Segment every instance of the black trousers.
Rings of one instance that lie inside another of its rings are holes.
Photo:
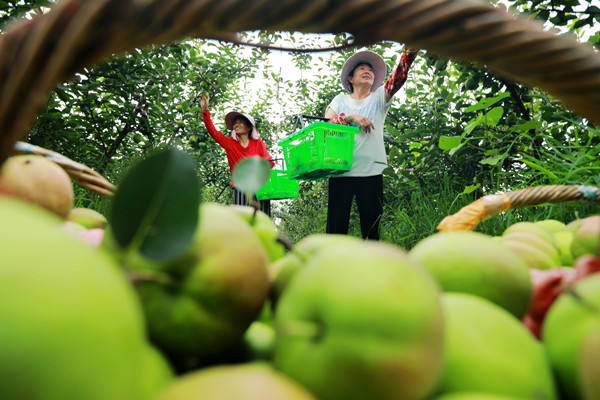
[[[380,236],[379,228],[381,219],[383,212],[383,176],[380,175],[365,177],[337,177],[329,178],[329,185],[328,192],[329,194],[326,233],[346,234],[348,233],[351,208],[353,199],[356,198],[357,205],[360,218],[360,226],[363,239],[375,240],[379,240]]]
[[[234,187],[233,190],[233,205],[250,205],[245,194]],[[260,210],[262,211],[270,217],[271,217],[271,205],[270,200],[260,200]],[[256,197],[253,198],[256,200]]]

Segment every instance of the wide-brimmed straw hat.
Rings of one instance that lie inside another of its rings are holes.
[[[238,142],[239,139],[236,133],[233,129],[233,125],[236,118],[241,117],[247,119],[250,123],[252,127],[249,137],[249,139],[259,139],[259,135],[255,125],[254,119],[249,115],[238,112],[233,111],[228,113],[225,117],[225,121],[227,129],[230,130],[231,137]]]
[[[375,91],[384,81],[386,75],[387,69],[385,62],[381,56],[371,51],[360,51],[348,58],[344,64],[341,74],[341,83],[344,89],[351,93],[353,92],[353,87],[349,80],[349,75],[357,65],[364,63],[368,64],[372,67],[374,74],[374,81],[371,88],[371,92]]]

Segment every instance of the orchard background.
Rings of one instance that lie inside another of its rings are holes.
[[[230,203],[230,177],[224,152],[208,135],[201,120],[198,92],[207,90],[211,97],[211,108],[217,127],[224,131],[223,115],[232,108],[252,114],[272,155],[281,155],[277,142],[294,131],[295,117],[301,114],[321,116],[330,100],[340,92],[339,69],[354,48],[345,46],[351,38],[344,35],[326,37],[274,32],[246,32],[246,39],[263,44],[275,43],[298,49],[341,46],[341,50],[324,52],[287,52],[297,73],[293,79],[270,61],[282,52],[215,41],[191,39],[142,49],[112,58],[57,86],[26,138],[27,142],[55,151],[90,167],[117,185],[132,161],[165,144],[175,145],[193,156],[203,185],[203,200]],[[422,51],[411,69],[408,80],[388,114],[385,129],[389,166],[384,173],[386,200],[381,238],[409,250],[421,239],[432,234],[440,220],[483,195],[548,184],[582,184],[600,187],[600,129],[565,109],[559,100],[535,88],[525,87],[476,66],[439,59]],[[506,1],[497,4],[545,21],[549,29],[558,29],[600,47],[600,9],[593,2],[578,0]],[[300,198],[274,202],[273,216],[281,231],[294,242],[325,229],[326,211],[326,181],[302,182]],[[476,230],[494,235],[518,220],[532,221],[551,218],[566,222],[596,212],[593,205],[562,204],[509,211],[500,217],[481,223]],[[51,0],[0,1],[0,29],[17,16],[41,13]],[[108,206],[105,199],[77,185],[75,205],[104,212]],[[400,55],[401,44],[386,42],[368,48],[385,56],[390,71]],[[357,218],[352,218],[351,235],[360,236]]]

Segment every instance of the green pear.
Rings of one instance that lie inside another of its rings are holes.
[[[270,296],[273,305],[276,305],[277,301],[291,280],[299,270],[303,268],[310,259],[320,252],[339,245],[352,245],[360,243],[359,239],[347,235],[333,234],[313,234],[304,238],[297,243],[289,253],[269,265],[269,273],[271,285]]]
[[[79,223],[72,221],[67,221],[69,220],[62,222],[62,227],[65,231],[69,232],[74,233],[82,232],[87,230],[87,228]]]
[[[254,321],[248,328],[244,334],[243,341],[247,359],[254,361],[258,360],[271,361],[273,357],[275,344],[276,333],[274,328],[270,325],[261,321]]]
[[[444,293],[441,298],[444,314],[444,366],[441,380],[438,383],[437,390],[440,394],[444,393],[480,392],[527,399],[541,398],[551,400],[557,397],[551,370],[547,360],[544,348],[519,320],[505,310],[483,298],[463,293]]]
[[[278,240],[280,234],[277,230],[276,226],[268,215],[261,211],[248,206],[232,205],[230,208],[244,218],[250,225],[260,240],[266,251],[270,262],[272,262],[284,256],[286,251],[285,245]]]
[[[62,218],[66,217],[73,206],[74,198],[73,185],[69,176],[59,165],[42,156],[36,155],[18,155],[9,158],[3,163],[0,169],[0,187],[4,192],[46,209]]]
[[[290,282],[280,299],[275,313],[276,342],[274,363],[278,369],[307,387],[321,400],[385,399],[421,399],[431,391],[439,376],[442,354],[442,322],[438,288],[433,279],[400,248],[383,243],[351,241],[323,250],[312,257]]]
[[[542,226],[538,223],[523,221],[525,222],[518,222],[511,225],[503,232],[503,235],[513,232],[529,232],[534,233],[538,235],[548,242],[549,244],[554,245],[554,238],[551,231]]]
[[[571,245],[571,252],[574,258],[576,259],[582,255],[589,254],[597,256],[600,255],[600,215],[596,215],[581,219],[576,230],[574,232],[574,236]]]
[[[273,306],[276,306],[278,300],[290,281],[299,270],[303,267],[304,263],[302,259],[292,252],[291,252],[270,264],[269,269],[270,289],[269,298]]]
[[[504,244],[510,241],[528,244],[534,246],[548,256],[551,260],[553,266],[560,266],[561,262],[559,252],[556,246],[551,244],[535,233],[523,231],[516,231],[507,233],[502,236]]]
[[[542,338],[559,384],[565,397],[569,399],[584,399],[581,381],[582,372],[580,361],[580,357],[584,348],[584,343],[592,332],[597,332],[597,328],[600,323],[600,274],[594,274],[578,281],[560,295],[550,308],[546,316],[542,333]]]
[[[504,246],[512,251],[527,264],[528,268],[544,270],[551,269],[560,266],[561,263],[559,259],[554,258],[531,243],[512,240],[503,240],[503,246]]]
[[[148,324],[151,341],[171,359],[205,358],[214,356],[241,340],[246,329],[258,316],[268,294],[269,286],[267,267],[267,256],[258,238],[247,222],[229,207],[213,203],[203,203],[200,212],[200,222],[191,247],[184,256],[164,265],[149,264],[150,270],[136,269],[136,274],[148,273],[149,279],[138,279],[135,286],[143,304]],[[152,279],[153,272],[157,274],[156,279]]]
[[[169,362],[161,352],[153,346],[149,344],[144,348],[141,366],[138,370],[139,386],[140,393],[139,400],[150,400],[154,399],[156,395],[175,380],[175,373]]]
[[[458,231],[437,233],[422,240],[414,246],[409,253],[410,257],[418,262],[433,275],[444,292],[460,292],[473,294],[487,299],[506,309],[518,318],[524,316],[529,308],[533,293],[533,287],[526,263],[502,244],[488,236],[480,233]]]
[[[595,328],[590,330],[583,342],[579,357],[579,366],[581,373],[581,379],[583,398],[587,400],[600,400],[600,324],[596,324]]]
[[[0,399],[56,400],[75,399],[98,400],[125,400],[138,399],[137,378],[146,341],[142,311],[135,294],[115,262],[98,249],[85,245],[60,228],[63,220],[43,209],[10,197],[0,197],[0,322]]]
[[[566,225],[565,230],[569,231],[574,233],[581,225],[583,219],[581,218],[577,218]]]
[[[555,238],[559,252],[559,256],[561,261],[561,266],[572,266],[574,262],[574,258],[571,249],[571,245],[573,241],[574,237],[574,233],[570,231],[564,230],[562,231],[556,232],[553,234]]]
[[[226,400],[317,400],[311,393],[288,377],[266,364],[260,363],[245,363],[247,364],[215,366],[198,370],[182,376],[158,395],[155,400],[194,400],[203,399]]]
[[[543,228],[547,230],[552,233],[554,233],[562,231],[566,228],[566,224],[560,221],[553,219],[547,219],[545,220],[541,220],[534,222],[534,224]]]
[[[526,400],[526,398],[515,397],[496,394],[492,393],[472,392],[455,392],[441,395],[430,400]]]
[[[105,229],[107,225],[107,221],[106,217],[97,211],[87,208],[78,207],[78,208],[72,208],[67,216],[67,220],[70,221],[76,222],[88,229],[100,228]]]

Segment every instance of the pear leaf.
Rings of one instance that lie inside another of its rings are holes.
[[[486,113],[486,122],[488,126],[495,126],[498,124],[504,113],[504,108],[502,107],[496,107]]]
[[[486,158],[479,161],[480,164],[484,164],[493,166],[498,164],[501,160],[502,162],[506,156],[507,155],[503,154],[501,155],[497,155],[489,157]]]
[[[125,249],[139,250],[142,254],[151,259],[162,260],[181,255],[189,246],[198,225],[200,197],[200,184],[192,159],[185,153],[173,148],[168,148],[157,151],[133,166],[127,171],[113,198],[109,215],[109,224],[118,245]]]
[[[464,110],[466,112],[478,111],[487,108],[508,97],[510,97],[510,93],[504,92],[493,98],[484,98],[480,100],[477,104],[473,105],[472,105]]]
[[[515,125],[511,127],[511,131],[524,132],[526,132],[533,129],[533,130],[541,128],[542,124],[538,121],[528,121],[523,124],[517,125]]]
[[[462,138],[461,136],[455,136],[451,137],[442,135],[443,136],[440,136],[438,145],[440,149],[448,151],[460,145]]]
[[[270,178],[270,164],[265,160],[256,156],[244,159],[239,162],[233,170],[233,181],[236,188],[247,195],[252,195],[265,186]]]

